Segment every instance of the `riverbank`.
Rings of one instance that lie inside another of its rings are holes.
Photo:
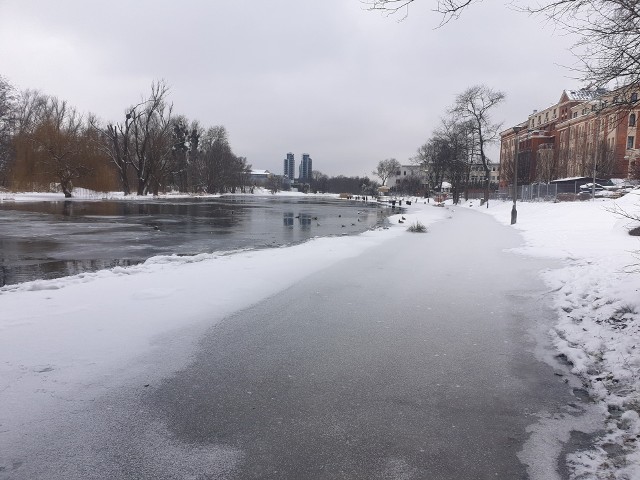
[[[500,223],[509,224],[511,203],[493,201],[488,209],[473,201],[461,206],[440,208],[421,202],[413,203],[402,216],[392,216],[390,228],[366,232],[357,236],[316,239],[293,247],[226,254],[206,254],[189,257],[157,256],[138,266],[113,269],[54,280],[29,282],[0,289],[0,331],[0,404],[1,442],[22,438],[50,423],[63,422],[74,410],[106,390],[132,381],[142,368],[139,361],[162,349],[167,359],[152,370],[158,379],[188,363],[192,345],[203,331],[226,316],[285,289],[309,275],[318,274],[322,269],[407,233],[405,228],[418,222],[428,226],[446,218],[462,207],[493,215]],[[615,201],[567,203],[518,203],[518,222],[514,227],[524,235],[526,246],[517,250],[521,254],[557,258],[563,267],[543,272],[558,312],[558,322],[550,333],[558,353],[565,357],[607,420],[607,428],[592,447],[569,455],[573,478],[640,478],[640,451],[638,447],[640,398],[640,303],[638,261],[633,252],[640,250],[639,238],[627,235],[634,223],[611,212],[618,207],[638,216],[640,197],[635,192]],[[473,232],[469,232],[469,248],[473,248]],[[0,468],[9,460],[0,457]]]
[[[214,194],[196,194],[174,193],[161,194],[156,196],[150,195],[134,195],[136,194],[125,195],[121,192],[98,192],[80,188],[74,189],[72,198],[65,198],[62,193],[38,192],[7,192],[0,191],[0,202],[22,202],[45,201],[73,201],[106,200],[146,201],[153,199],[218,198],[225,196],[272,196],[289,197],[312,198],[340,198],[339,194],[326,193],[308,194],[296,191],[282,191],[272,194],[269,190],[259,187],[254,189],[254,193]]]

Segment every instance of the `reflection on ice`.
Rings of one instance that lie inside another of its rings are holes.
[[[360,233],[382,222],[386,215],[386,209],[361,202],[319,198],[268,198],[239,196],[201,199],[151,199],[143,201],[64,201],[0,204],[0,286],[38,279],[49,279],[118,266],[126,266],[142,262],[151,256],[172,254],[185,255],[248,248],[261,248],[300,243],[312,237]]]

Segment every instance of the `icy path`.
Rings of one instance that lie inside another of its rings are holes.
[[[257,297],[273,295],[206,331],[204,322],[159,338],[154,350],[133,365],[135,381],[94,394],[81,405],[76,397],[65,421],[24,442],[27,447],[11,457],[12,478],[167,478],[390,478],[423,479],[529,478],[554,480],[559,451],[571,428],[581,428],[581,403],[552,368],[536,359],[531,331],[551,323],[553,315],[546,307],[548,297],[536,276],[543,263],[504,251],[521,243],[517,233],[476,212],[457,210],[449,218],[433,225],[428,234],[410,234],[397,229],[390,242],[373,242],[360,254],[348,249],[326,250],[321,271],[316,256],[308,256],[316,275],[298,277],[296,284],[282,292],[280,274],[296,275],[283,255],[279,269],[258,272],[267,281]],[[185,351],[173,345],[184,343],[182,338],[202,338],[193,356],[176,361]],[[141,299],[167,298],[167,291],[146,289]],[[175,364],[187,365],[176,374],[167,376]],[[213,289],[207,297],[206,306],[217,300]],[[305,262],[300,257],[296,266],[304,272]]]

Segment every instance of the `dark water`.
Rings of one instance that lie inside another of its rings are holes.
[[[360,233],[384,222],[390,210],[373,204],[347,200],[290,197],[242,197],[108,201],[60,201],[54,202],[0,203],[0,286],[38,279],[49,279],[117,266],[125,266],[139,263],[153,256],[171,254],[188,255],[246,248],[266,248],[299,243],[314,237]]]

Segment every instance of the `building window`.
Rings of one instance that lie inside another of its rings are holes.
[[[629,116],[629,126],[636,126],[636,117],[635,113],[631,113]]]
[[[577,118],[578,114],[578,112],[573,112],[573,118]]]
[[[635,92],[631,94],[631,101],[633,102],[637,102],[638,100],[638,94],[639,93]]]
[[[634,148],[634,144],[635,138],[634,136],[628,136],[627,143],[627,149],[632,149]]]

